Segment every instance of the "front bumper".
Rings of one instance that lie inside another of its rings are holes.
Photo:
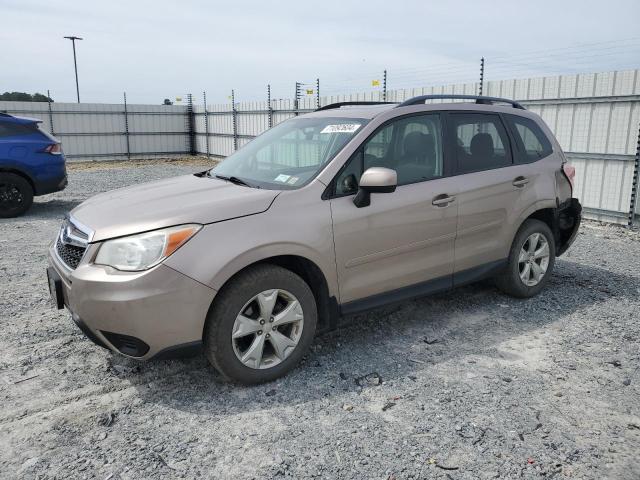
[[[96,246],[90,244],[83,259],[75,270],[71,270],[61,261],[53,244],[49,251],[49,263],[60,278],[64,306],[71,312],[73,320],[88,337],[97,344],[129,357],[145,360],[157,356],[168,357],[167,352],[181,351],[181,347],[192,348],[201,342],[206,316],[215,294],[214,290],[162,264],[145,272],[125,273],[109,267],[94,265],[85,260],[95,254]]]

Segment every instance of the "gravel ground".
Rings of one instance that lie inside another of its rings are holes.
[[[198,162],[137,162],[133,168],[73,165],[66,191],[37,199],[32,210],[23,218],[0,221],[1,334],[0,341],[0,478],[99,478],[103,479],[244,478],[470,479],[481,478],[640,478],[640,233],[587,222],[571,250],[557,262],[556,273],[545,293],[525,302],[504,296],[487,282],[358,316],[340,331],[318,338],[300,367],[279,381],[251,388],[222,383],[202,356],[180,361],[132,362],[92,345],[73,324],[67,312],[50,308],[44,271],[47,245],[54,238],[64,213],[92,194],[126,185],[203,169]]]

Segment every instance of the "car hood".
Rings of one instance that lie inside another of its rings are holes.
[[[72,217],[94,231],[92,242],[187,223],[196,223],[207,224],[259,213],[266,211],[280,192],[272,190],[264,190],[242,186],[218,179],[194,175],[186,175],[119,189],[96,195],[81,204],[71,211]]]

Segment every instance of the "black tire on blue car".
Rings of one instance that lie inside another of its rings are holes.
[[[23,214],[29,209],[33,202],[34,191],[28,180],[17,174],[9,172],[0,172],[0,218],[10,218],[19,216]]]

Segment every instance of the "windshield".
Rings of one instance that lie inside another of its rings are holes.
[[[227,158],[208,172],[208,176],[221,178],[254,187],[273,189],[293,189],[301,187],[313,178],[340,150],[368,120],[363,119],[322,117],[316,118],[307,118],[301,117],[288,120],[267,131]]]

